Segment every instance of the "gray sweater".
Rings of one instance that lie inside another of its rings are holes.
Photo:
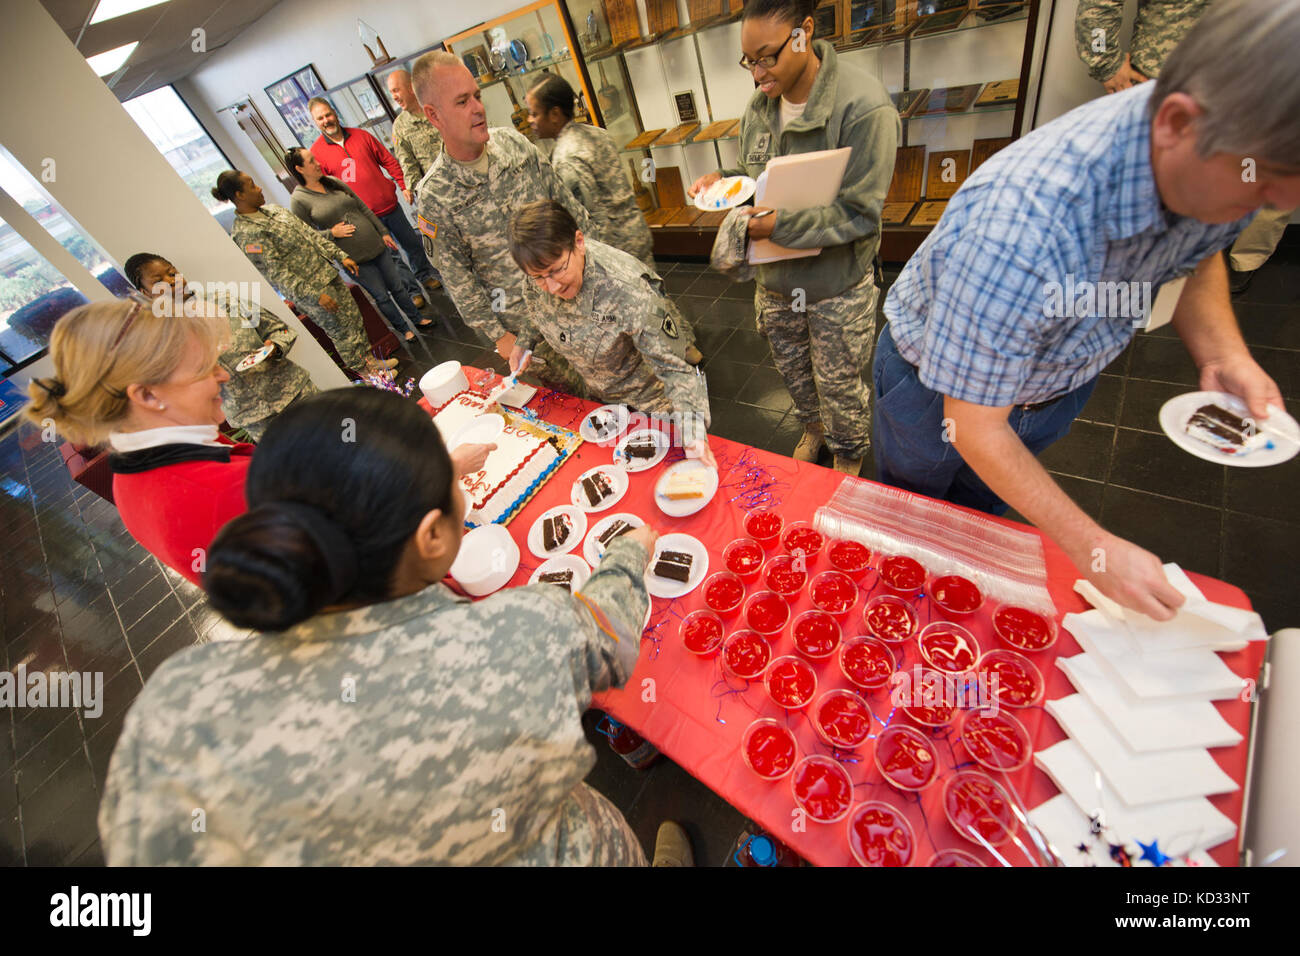
[[[291,193],[291,209],[301,220],[319,231],[326,239],[334,242],[351,258],[359,263],[369,261],[387,251],[382,239],[390,233],[378,218],[347,185],[337,178],[326,176],[321,181],[335,187],[324,193],[319,193],[300,185]],[[329,230],[340,221],[355,225],[356,229],[351,236],[344,238],[334,237]]]

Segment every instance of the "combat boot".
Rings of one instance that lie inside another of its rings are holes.
[[[824,427],[820,421],[806,424],[802,435],[791,456],[794,460],[809,463],[814,463],[824,443]]]

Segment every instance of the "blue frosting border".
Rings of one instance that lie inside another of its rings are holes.
[[[504,525],[509,518],[513,517],[516,511],[552,473],[567,461],[582,442],[581,437],[570,431],[543,420],[529,420],[529,423],[557,435],[566,433],[578,438],[576,443],[562,451],[555,461],[546,469],[505,509],[500,518],[491,523]],[[467,520],[463,523],[470,531],[480,526]]]

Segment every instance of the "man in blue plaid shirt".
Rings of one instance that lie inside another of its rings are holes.
[[[943,216],[890,289],[884,308],[889,324],[879,339],[874,362],[875,410],[872,442],[880,481],[995,514],[1011,505],[1058,543],[1084,575],[1110,598],[1159,620],[1170,620],[1183,598],[1166,580],[1158,557],[1104,530],[1069,499],[1034,457],[1067,432],[1105,366],[1121,353],[1150,312],[1150,291],[1179,276],[1187,277],[1171,321],[1200,369],[1200,388],[1238,394],[1262,421],[1269,405],[1284,406],[1278,387],[1249,354],[1231,309],[1221,254],[1261,207],[1294,208],[1300,196],[1300,0],[1223,0],[1201,19],[1169,58],[1158,80],[1086,104],[1015,142],[982,165],[954,196]]]

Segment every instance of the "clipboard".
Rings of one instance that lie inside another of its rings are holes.
[[[835,149],[777,157],[768,163],[755,196],[755,205],[793,211],[831,204],[838,195],[852,150],[849,146]],[[752,265],[818,255],[822,248],[793,249],[781,246],[766,238],[749,242],[747,262]]]

